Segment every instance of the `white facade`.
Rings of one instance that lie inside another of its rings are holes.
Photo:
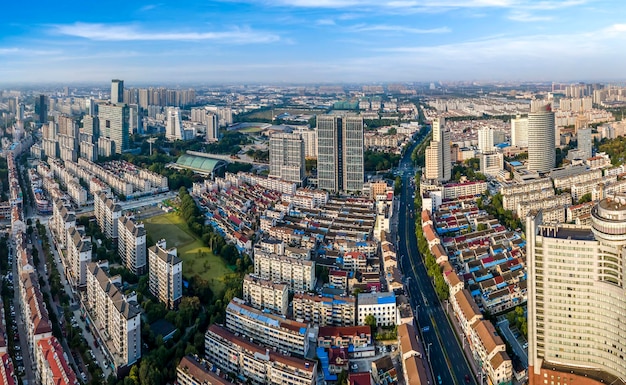
[[[426,179],[442,181],[443,182],[448,181],[451,177],[451,162],[450,139],[450,132],[445,127],[445,122],[444,118],[435,118],[432,123],[432,140],[425,153],[425,167],[424,176]]]
[[[304,183],[305,173],[305,155],[304,142],[300,134],[294,133],[275,133],[271,135],[269,142],[269,148],[270,176],[301,185]]]
[[[65,254],[65,261],[63,261],[66,270],[68,281],[75,286],[82,287],[86,286],[86,275],[87,263],[91,262],[92,256],[92,248],[91,237],[85,235],[85,231],[83,226],[68,228],[67,235],[67,251]]]
[[[530,171],[547,172],[554,168],[556,160],[555,145],[555,116],[552,110],[550,103],[536,103],[535,108],[529,115],[528,120],[528,156],[527,169]]]
[[[368,315],[373,315],[376,320],[376,324],[380,326],[392,326],[396,324],[397,316],[397,311],[395,294],[393,292],[379,293],[374,292],[372,293],[361,293],[358,295],[357,316],[357,325],[365,325],[365,321]]]
[[[138,223],[132,218],[121,216],[118,221],[118,253],[124,266],[134,273],[140,275],[144,273],[146,269],[147,260],[146,237],[146,232],[143,223]]]
[[[305,260],[263,252],[255,248],[254,257],[254,269],[255,275],[263,279],[281,283],[285,283],[294,291],[308,291],[312,290],[315,284],[315,262],[309,260]]]
[[[166,114],[166,139],[171,140],[184,140],[184,135],[182,122],[180,109],[177,107],[168,107]]]
[[[517,115],[516,118],[511,120],[511,145],[515,147],[524,148],[528,147],[528,118],[523,118],[519,115]]]
[[[484,153],[493,151],[494,145],[494,130],[490,127],[483,127],[478,130],[478,148],[481,153]]]
[[[177,249],[173,248],[167,249],[166,240],[161,240],[154,246],[148,248],[149,260],[149,286],[150,292],[168,307],[171,309],[176,307],[182,298],[182,261],[177,255]]]
[[[275,283],[269,280],[264,280],[252,275],[248,274],[244,277],[243,284],[243,300],[256,309],[267,310],[286,316],[287,314],[289,302],[288,293],[288,288],[286,284]]]

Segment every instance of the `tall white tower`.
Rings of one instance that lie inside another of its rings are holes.
[[[555,115],[552,109],[550,102],[534,101],[531,106],[531,111],[528,117],[528,160],[527,167],[529,171],[547,172],[554,168],[556,160],[555,145]]]
[[[451,178],[451,162],[450,139],[450,133],[445,127],[445,122],[444,118],[435,118],[432,123],[432,140],[425,153],[426,163],[424,178],[429,179],[445,182]]]
[[[170,107],[167,109],[166,120],[166,139],[171,140],[183,140],[182,123],[181,115],[179,107]]]

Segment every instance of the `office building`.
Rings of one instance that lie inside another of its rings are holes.
[[[363,190],[364,173],[363,119],[359,116],[352,115],[317,115],[318,187],[323,190],[334,191],[359,192]]]
[[[358,295],[357,316],[357,325],[365,325],[365,320],[368,315],[373,315],[376,320],[376,324],[380,326],[392,326],[396,324],[397,316],[397,311],[395,294],[392,292],[381,293],[373,292],[371,293],[361,293]]]
[[[176,373],[177,375],[176,381],[178,385],[235,385],[227,380],[210,370],[212,367],[205,362],[198,361],[194,356],[184,356],[181,360],[177,367]]]
[[[248,274],[244,277],[243,284],[243,298],[246,303],[257,309],[269,311],[283,315],[287,315],[289,302],[288,293],[288,285],[280,283],[275,283],[269,280],[262,279],[253,275]]]
[[[424,178],[430,180],[435,180],[443,182],[448,181],[451,177],[451,162],[450,139],[450,132],[445,127],[445,122],[444,118],[435,118],[432,123],[432,140],[425,152],[425,165]]]
[[[111,83],[111,103],[113,104],[124,103],[124,85],[123,80],[115,79],[113,79]]]
[[[499,152],[488,152],[480,154],[480,172],[484,175],[495,178],[500,174],[504,168],[504,158],[503,153]]]
[[[164,238],[148,249],[149,261],[149,291],[170,309],[176,308],[182,297],[182,261],[177,255],[177,249],[173,248],[167,249],[166,242]]]
[[[511,119],[511,145],[516,147],[523,148],[528,147],[528,118],[523,118],[518,114],[515,119]]]
[[[138,305],[136,293],[124,294],[122,287],[122,281],[119,275],[112,277],[104,270],[108,268],[108,262],[102,263],[89,263],[87,267],[87,282],[86,295],[83,305],[89,316],[91,328],[99,337],[106,352],[107,358],[111,360],[112,365],[116,368],[132,365],[141,357],[141,309]]]
[[[284,354],[294,354],[303,357],[308,352],[309,344],[309,329],[308,324],[284,318],[255,309],[244,304],[242,300],[235,298],[226,306],[226,321],[225,325],[227,329],[234,333],[240,333],[262,345],[271,347]]]
[[[107,238],[116,240],[118,237],[118,221],[122,214],[121,206],[114,201],[111,197],[111,195],[101,191],[101,192],[94,194],[94,214],[99,227],[102,232]]]
[[[547,172],[554,168],[556,160],[555,145],[555,116],[550,103],[541,101],[534,101],[531,106],[531,111],[528,117],[528,156],[527,169],[530,171]]]
[[[166,139],[171,141],[178,140],[184,140],[184,131],[182,123],[181,113],[179,108],[175,107],[171,107],[167,109],[166,116]]]
[[[593,141],[592,136],[592,132],[591,128],[585,128],[577,130],[577,148],[580,159],[587,159],[593,157],[592,151],[592,147]]]
[[[65,267],[67,279],[74,287],[84,287],[86,284],[86,275],[87,263],[91,262],[92,256],[92,248],[91,237],[86,235],[84,226],[78,226],[67,229],[67,250],[63,263]]]
[[[213,323],[208,329],[205,335],[205,354],[207,359],[223,372],[237,373],[245,382],[255,385],[315,385],[317,378],[317,362],[297,358],[272,351],[254,343],[243,337],[235,334]]]
[[[626,384],[626,336],[623,332],[626,328],[626,292],[623,268],[626,258],[624,251],[626,244],[626,195],[618,194],[601,200],[591,210],[591,226],[561,225],[545,225],[540,212],[526,218],[528,271],[528,335],[529,377],[531,385],[543,384],[552,381],[570,384]]]
[[[210,143],[213,142],[217,142],[219,139],[219,127],[218,116],[213,113],[206,112],[205,122],[206,126],[206,141]]]
[[[304,184],[305,174],[305,157],[304,142],[302,138],[299,134],[289,133],[275,133],[271,135],[269,142],[269,154],[270,172],[269,176],[281,179],[289,182],[293,182],[300,186]]]
[[[146,232],[143,223],[135,221],[133,217],[123,216],[118,219],[118,253],[124,266],[130,270],[133,274],[141,275],[145,273],[147,261]]]
[[[35,105],[35,118],[37,123],[42,124],[47,123],[48,113],[48,98],[44,95],[40,95],[36,98]]]
[[[115,143],[114,152],[120,154],[129,148],[130,129],[129,125],[130,119],[130,114],[129,107],[124,104],[100,104],[98,107],[98,121],[99,135],[110,140]]]

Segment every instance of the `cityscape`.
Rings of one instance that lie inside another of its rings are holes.
[[[626,83],[623,79],[624,5],[587,0],[514,1],[225,0],[100,5],[69,1],[66,10],[41,4],[26,17],[21,6],[5,5],[14,19],[0,26],[0,214],[0,385],[626,385]]]

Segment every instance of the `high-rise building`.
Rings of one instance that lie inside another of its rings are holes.
[[[364,172],[363,119],[356,115],[321,115],[317,117],[318,151],[318,187],[325,190],[334,191],[361,192],[363,188]]]
[[[493,151],[494,145],[494,130],[490,127],[483,127],[478,130],[478,148],[481,153],[484,153]]]
[[[42,124],[47,122],[48,112],[48,98],[42,94],[37,97],[35,104],[36,122]]]
[[[314,129],[300,128],[292,131],[301,135],[304,142],[305,150],[305,158],[317,158],[318,153],[317,150],[317,131]]]
[[[450,132],[445,127],[445,122],[444,118],[435,118],[432,123],[432,140],[425,152],[425,170],[424,175],[425,179],[443,181],[448,181],[451,177],[451,162],[450,139]]]
[[[579,129],[577,133],[577,149],[579,153],[581,159],[587,159],[593,156],[592,151],[592,133],[591,128],[586,128],[584,129]]]
[[[114,104],[123,103],[124,101],[124,85],[123,80],[115,79],[113,79],[111,83],[111,103]]]
[[[118,219],[118,253],[123,265],[129,269],[132,273],[140,275],[145,272],[147,262],[146,233],[143,223],[135,221],[133,217],[123,216]]]
[[[557,383],[566,384],[626,384],[626,378],[626,295],[626,278],[623,267],[626,263],[626,196],[622,194],[600,200],[591,210],[591,226],[543,224],[541,212],[527,217],[528,299],[528,357],[530,385]]]
[[[294,133],[275,133],[270,136],[269,145],[270,176],[278,178],[287,181],[296,183],[303,186],[305,174],[304,142],[300,134]]]
[[[217,142],[219,139],[219,127],[218,116],[213,113],[205,112],[206,136],[206,142]]]
[[[176,307],[182,298],[182,261],[177,255],[177,249],[173,248],[167,249],[166,242],[164,238],[148,249],[149,259],[148,263],[149,267],[149,291],[169,308],[172,309]]]
[[[129,128],[130,116],[129,107],[124,104],[100,104],[98,107],[98,120],[99,136],[112,140],[115,144],[115,152],[120,154],[129,148],[129,144],[130,126]]]
[[[167,109],[166,116],[166,139],[171,140],[184,140],[184,135],[182,122],[180,109],[177,107],[171,107]]]
[[[555,115],[549,102],[539,101],[534,101],[531,106],[531,111],[528,117],[528,158],[527,167],[529,171],[547,172],[554,168],[556,160],[555,145]]]
[[[523,118],[518,114],[515,119],[511,119],[511,145],[517,147],[524,148],[528,147],[528,118]]]

